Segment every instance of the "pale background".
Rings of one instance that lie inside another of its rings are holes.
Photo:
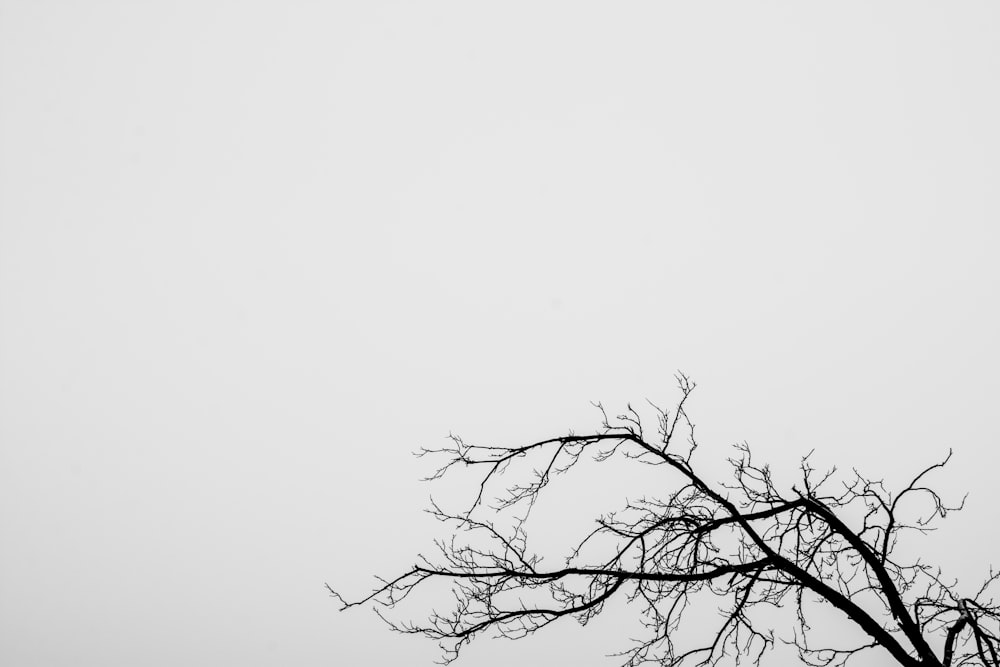
[[[431,489],[417,481],[429,468],[407,454],[454,431],[471,440],[511,444],[597,423],[590,401],[671,401],[677,368],[700,382],[692,406],[709,470],[743,439],[764,458],[785,464],[813,447],[820,459],[891,480],[956,449],[941,488],[970,500],[919,552],[973,581],[998,560],[999,350],[1000,9],[995,3],[231,2],[0,1],[0,664],[16,667],[72,665],[426,665],[437,655],[431,642],[390,634],[371,613],[339,614],[323,583],[360,595],[375,575],[402,569],[439,531],[420,511]],[[602,653],[627,645],[611,618],[582,632],[572,622],[525,643],[483,642],[468,650],[467,665],[606,665]]]

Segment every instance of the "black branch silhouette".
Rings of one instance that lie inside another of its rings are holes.
[[[925,480],[952,456],[919,471],[905,487],[895,493],[855,471],[847,478],[812,468],[809,455],[801,460],[798,481],[787,490],[780,489],[769,466],[755,463],[746,444],[737,445],[731,459],[732,479],[713,486],[691,464],[697,445],[685,405],[696,385],[679,374],[680,400],[672,411],[656,409],[656,436],[648,440],[640,414],[631,408],[612,420],[599,404],[604,423],[596,433],[552,438],[517,447],[471,445],[454,435],[445,449],[418,451],[419,456],[443,457],[443,463],[429,479],[439,479],[456,468],[482,469],[472,506],[460,513],[448,513],[432,502],[432,514],[455,527],[452,539],[438,542],[439,555],[433,560],[421,556],[411,569],[386,581],[361,600],[347,601],[327,585],[344,609],[371,604],[393,629],[439,640],[445,664],[457,658],[461,648],[482,634],[519,639],[568,616],[586,624],[616,595],[639,607],[646,635],[619,655],[627,667],[650,663],[669,666],[714,665],[727,656],[759,662],[779,642],[795,647],[802,662],[818,667],[838,667],[866,649],[883,649],[900,665],[946,667],[973,665],[1000,667],[1000,607],[988,596],[1000,573],[992,570],[970,596],[959,595],[957,581],[945,581],[940,570],[919,560],[902,560],[894,553],[901,534],[930,532],[935,521],[965,504],[949,507]],[[616,456],[664,468],[676,484],[667,497],[629,502],[621,511],[603,516],[557,569],[542,568],[542,559],[528,550],[527,523],[532,509],[555,475],[565,474],[586,457],[601,463]],[[451,599],[449,611],[429,611],[421,623],[392,621],[385,612],[431,581],[444,582]],[[678,643],[682,619],[698,594],[718,597],[721,615],[717,627],[694,646]],[[826,646],[807,618],[815,604],[838,609],[859,631],[856,646]],[[775,632],[775,613],[786,608],[785,632]],[[518,475],[515,462],[533,461],[528,475]]]

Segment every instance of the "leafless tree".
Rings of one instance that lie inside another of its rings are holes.
[[[572,434],[513,447],[471,445],[454,436],[443,450],[422,449],[417,455],[443,457],[443,463],[429,479],[438,479],[458,468],[481,470],[473,502],[464,512],[450,513],[433,504],[433,515],[454,525],[453,538],[438,543],[440,554],[432,560],[421,556],[411,570],[384,581],[365,598],[348,602],[330,588],[344,609],[374,603],[382,616],[417,589],[444,583],[451,609],[429,612],[421,623],[386,620],[396,631],[426,635],[440,642],[446,664],[458,657],[460,649],[480,634],[521,638],[565,617],[588,622],[616,595],[639,607],[647,634],[619,654],[625,665],[715,665],[728,656],[757,663],[778,642],[795,647],[802,662],[822,667],[840,666],[866,649],[884,649],[899,665],[947,667],[966,665],[1000,667],[1000,606],[987,596],[1000,575],[991,568],[982,585],[961,596],[956,581],[946,581],[937,567],[895,554],[900,535],[929,532],[952,508],[925,481],[952,456],[919,472],[897,493],[855,471],[848,476],[814,470],[808,456],[801,460],[796,483],[786,489],[777,483],[769,466],[755,463],[746,444],[737,445],[731,459],[732,481],[714,486],[695,470],[691,461],[697,445],[685,405],[695,385],[681,374],[679,402],[672,411],[656,409],[657,433],[649,439],[640,413],[630,407],[612,420],[604,410],[602,428],[589,435]],[[559,568],[549,569],[526,547],[529,513],[555,476],[565,473],[586,458],[605,463],[614,456],[661,467],[675,485],[663,498],[630,501],[622,510],[601,517]],[[716,596],[721,614],[718,626],[690,646],[679,629],[696,596]],[[823,604],[840,612],[863,639],[854,645],[830,646],[810,624],[812,614]]]

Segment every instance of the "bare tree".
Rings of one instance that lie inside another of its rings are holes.
[[[695,385],[681,374],[679,402],[672,411],[656,409],[656,438],[648,438],[640,413],[630,408],[612,420],[600,405],[603,427],[588,436],[571,434],[514,447],[471,445],[454,436],[443,450],[421,450],[417,455],[443,457],[443,464],[429,479],[438,479],[457,468],[481,469],[473,502],[467,510],[450,514],[434,504],[433,515],[455,525],[452,539],[440,543],[436,559],[420,558],[413,568],[381,583],[370,595],[350,603],[330,589],[345,609],[374,602],[377,610],[394,607],[418,588],[433,588],[430,582],[444,583],[451,602],[448,612],[430,611],[422,623],[387,621],[398,632],[422,634],[440,641],[446,663],[458,657],[461,648],[482,633],[518,639],[568,616],[586,624],[616,595],[639,607],[647,635],[620,654],[626,665],[714,665],[728,655],[759,661],[778,642],[794,646],[803,662],[822,667],[839,666],[866,649],[884,649],[899,665],[949,667],[964,665],[1000,667],[1000,608],[987,594],[1000,575],[991,568],[984,582],[967,596],[959,595],[957,581],[944,581],[940,570],[916,559],[902,560],[895,552],[901,534],[930,532],[933,523],[964,504],[949,508],[925,480],[951,458],[925,468],[897,493],[855,471],[849,476],[817,472],[804,457],[796,484],[785,490],[776,481],[769,466],[756,463],[745,443],[735,447],[731,481],[714,486],[695,470],[691,461],[697,445],[685,405]],[[676,484],[666,497],[629,502],[621,511],[601,517],[559,568],[543,568],[540,557],[527,550],[529,513],[555,476],[565,473],[586,457],[602,463],[616,456],[660,467]],[[697,594],[717,597],[721,616],[717,627],[692,645],[685,644],[679,629]],[[807,619],[823,605],[838,610],[858,631],[861,641],[847,646],[829,646]]]

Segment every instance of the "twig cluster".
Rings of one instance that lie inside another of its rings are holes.
[[[758,663],[777,642],[794,646],[803,662],[818,667],[839,667],[865,649],[884,648],[901,666],[1000,667],[1000,608],[988,595],[1000,574],[992,570],[979,588],[966,598],[957,593],[957,582],[944,580],[940,571],[921,561],[902,561],[894,554],[900,535],[932,531],[934,522],[965,503],[950,508],[924,480],[952,457],[925,468],[897,493],[855,471],[845,479],[833,470],[821,474],[803,457],[797,484],[781,490],[768,466],[755,462],[747,445],[736,445],[730,482],[713,487],[691,465],[697,445],[685,405],[696,385],[679,375],[680,400],[672,412],[656,408],[656,435],[647,439],[639,413],[631,407],[613,419],[598,405],[604,420],[596,433],[552,438],[517,447],[471,445],[454,435],[446,448],[417,452],[444,460],[429,479],[439,479],[457,467],[483,469],[471,507],[452,514],[433,504],[430,512],[455,526],[453,538],[439,543],[436,559],[421,558],[410,570],[382,583],[365,598],[348,602],[330,588],[346,609],[372,603],[394,630],[435,638],[441,645],[445,664],[457,658],[462,647],[484,633],[520,639],[567,616],[586,624],[616,595],[640,606],[647,634],[620,655],[627,667],[650,663],[673,667],[690,664],[713,666],[728,655]],[[668,496],[629,502],[621,511],[602,517],[557,569],[542,568],[540,557],[528,551],[527,523],[533,507],[554,476],[566,473],[586,456],[601,463],[617,455],[666,469],[677,482]],[[392,621],[383,613],[432,580],[445,583],[452,597],[448,610],[430,612],[422,623]],[[850,647],[829,646],[819,642],[807,616],[817,602],[833,606],[855,624],[865,639]],[[691,646],[678,641],[683,617],[699,593],[720,598],[721,622],[703,642]],[[789,632],[776,633],[767,609],[794,608]],[[515,475],[514,462],[534,461],[527,475]],[[500,528],[499,517],[514,517]]]

